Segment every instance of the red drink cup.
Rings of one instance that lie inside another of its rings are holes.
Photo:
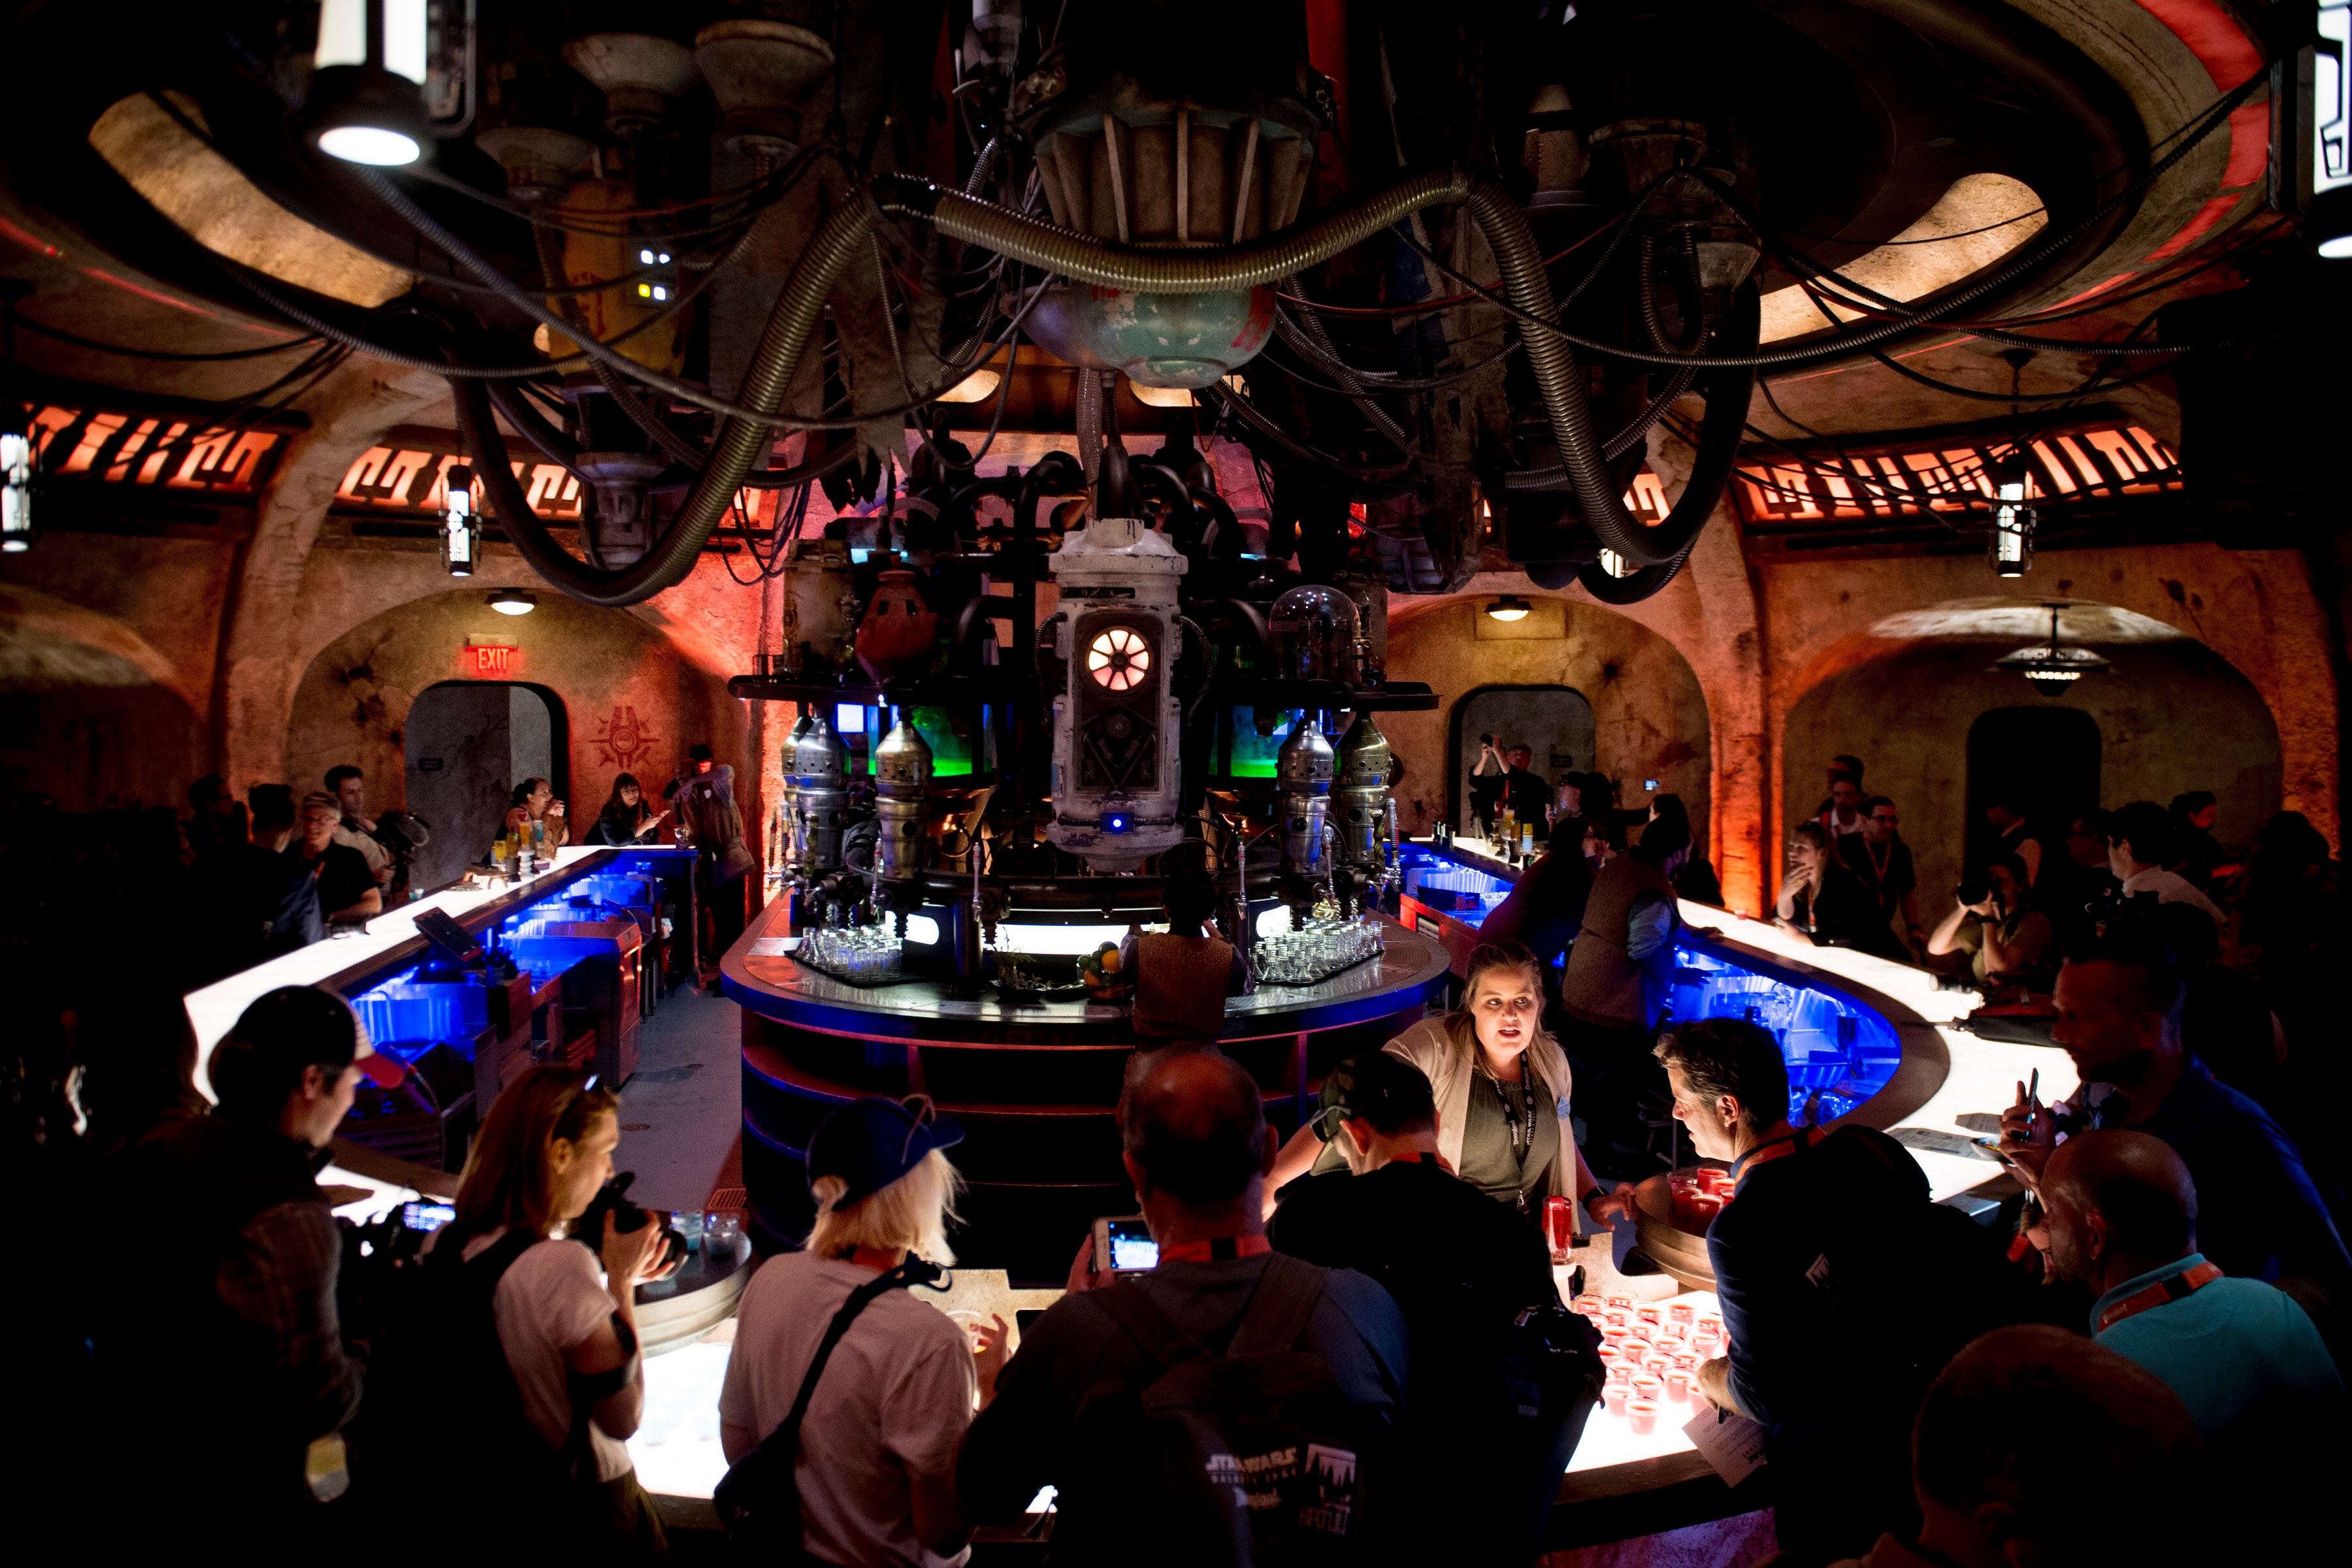
[[[1710,1226],[1722,1211],[1723,1198],[1713,1194],[1699,1194],[1691,1199],[1687,1211],[1691,1223],[1703,1228]]]
[[[1635,1316],[1645,1331],[1654,1331],[1655,1327],[1664,1321],[1664,1315],[1660,1307],[1654,1305],[1644,1305],[1637,1308]]]
[[[1679,1345],[1687,1342],[1690,1337],[1690,1330],[1687,1324],[1670,1322],[1662,1327],[1661,1332],[1654,1343]]]
[[[1654,1402],[1661,1397],[1664,1388],[1663,1378],[1644,1373],[1636,1375],[1631,1380],[1635,1398]]]
[[[1659,1405],[1654,1400],[1643,1399],[1628,1401],[1625,1411],[1632,1431],[1635,1436],[1648,1436],[1655,1430],[1659,1414]]]
[[[1602,1394],[1603,1405],[1606,1413],[1612,1415],[1624,1415],[1629,1403],[1630,1389],[1625,1384],[1605,1384]]]
[[[1702,1358],[1694,1353],[1677,1353],[1671,1359],[1675,1369],[1686,1373],[1694,1372]]]
[[[1605,1298],[1605,1303],[1608,1309],[1631,1310],[1634,1305],[1633,1298],[1623,1295],[1612,1295]]]
[[[1575,1233],[1573,1203],[1564,1195],[1551,1195],[1545,1200],[1543,1221],[1554,1264],[1563,1264],[1569,1261]]]
[[[1724,1335],[1724,1322],[1720,1313],[1699,1313],[1695,1323],[1695,1330],[1702,1335],[1719,1338]]]
[[[1685,1300],[1675,1300],[1666,1303],[1666,1314],[1671,1322],[1686,1327],[1694,1322],[1696,1315],[1696,1310],[1692,1303]]]
[[[1672,1368],[1675,1358],[1669,1353],[1658,1352],[1644,1358],[1643,1364],[1645,1370],[1654,1375],[1663,1378]]]
[[[1687,1403],[1689,1390],[1689,1375],[1688,1371],[1679,1369],[1667,1372],[1664,1380],[1667,1400],[1675,1403]]]
[[[1595,1353],[1605,1367],[1612,1370],[1624,1361],[1624,1353],[1618,1346],[1604,1342]]]
[[[1609,1326],[1622,1329],[1628,1328],[1632,1321],[1632,1314],[1630,1309],[1612,1305],[1605,1310],[1604,1321]]]

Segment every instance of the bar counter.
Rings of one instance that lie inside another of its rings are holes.
[[[789,1245],[812,1221],[802,1154],[814,1125],[835,1106],[863,1094],[927,1094],[967,1130],[954,1158],[968,1184],[960,1248],[968,1264],[1007,1270],[1016,1283],[1059,1285],[1076,1241],[1099,1215],[1131,1213],[1134,1200],[1121,1165],[1115,1112],[1126,1062],[1136,1042],[1125,1008],[1073,999],[1006,1004],[991,990],[962,999],[936,979],[861,987],[803,966],[789,956],[788,901],[778,899],[759,915],[721,962],[722,986],[743,1008],[743,1173],[751,1200],[747,1220],[767,1246]],[[1312,985],[1267,986],[1227,1001],[1221,1043],[1263,1086],[1269,1121],[1287,1133],[1333,1063],[1383,1044],[1443,998],[1449,965],[1439,944],[1384,921],[1385,952]]]

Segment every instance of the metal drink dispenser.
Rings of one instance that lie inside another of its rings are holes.
[[[809,728],[801,733],[794,749],[795,790],[801,818],[802,871],[816,876],[842,868],[843,837],[848,817],[847,750],[821,711],[809,720]]]
[[[1064,608],[1055,634],[1066,686],[1053,702],[1055,816],[1047,836],[1059,848],[1081,856],[1098,872],[1129,871],[1183,838],[1179,816],[1181,718],[1170,677],[1178,645],[1178,584],[1188,563],[1167,540],[1134,518],[1099,518],[1067,540],[1051,558]]]
[[[1339,861],[1376,877],[1386,866],[1382,839],[1388,804],[1388,780],[1391,763],[1391,748],[1369,712],[1358,714],[1337,748],[1330,814],[1337,828]]]
[[[797,773],[799,747],[814,724],[811,717],[804,711],[793,726],[781,750],[780,810],[783,837],[782,865],[787,870],[797,869],[805,862],[800,797],[801,780]]]
[[[1318,715],[1311,710],[1305,714],[1277,753],[1277,773],[1280,786],[1285,869],[1297,874],[1318,874],[1324,869],[1323,841],[1335,769],[1335,752],[1321,731]]]
[[[906,719],[902,709],[895,725],[884,737],[875,754],[879,832],[876,848],[876,873],[882,881],[895,883],[919,879],[922,874],[920,829],[924,798],[934,769],[932,749]]]

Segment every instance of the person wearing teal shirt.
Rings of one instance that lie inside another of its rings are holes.
[[[2337,1367],[2306,1310],[2284,1290],[2259,1280],[2230,1278],[2195,1248],[2197,1194],[2185,1163],[2166,1142],[2148,1133],[2107,1129],[2081,1133],[2057,1147],[2040,1182],[2046,1219],[2035,1235],[2055,1274],[2095,1294],[2089,1327],[2096,1342],[2147,1369],[2179,1394],[2204,1438],[2218,1473],[2291,1509],[2312,1506],[2323,1493],[2315,1489],[2343,1457],[2344,1386]]]

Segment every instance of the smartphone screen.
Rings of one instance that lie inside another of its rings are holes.
[[[455,1219],[454,1206],[448,1204],[427,1201],[412,1201],[403,1205],[400,1213],[403,1226],[412,1230],[430,1233]]]
[[[1109,1266],[1114,1272],[1146,1271],[1155,1268],[1159,1260],[1159,1248],[1141,1218],[1106,1219],[1102,1224],[1107,1240]]]

